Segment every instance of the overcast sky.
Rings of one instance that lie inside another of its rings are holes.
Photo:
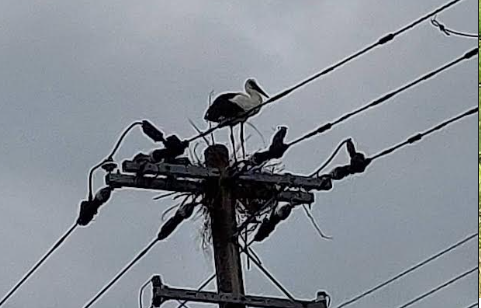
[[[252,76],[272,95],[358,50],[443,4],[444,0],[383,1],[379,0],[255,1],[117,1],[4,0],[0,2],[0,190],[2,196],[0,222],[0,293],[2,297],[76,219],[79,202],[87,196],[87,170],[107,155],[122,130],[134,120],[148,118],[168,134],[175,133],[185,138],[194,135],[188,117],[204,128],[203,116],[210,91],[242,90],[244,81]],[[334,184],[334,190],[316,194],[313,214],[332,241],[319,239],[300,208],[267,240],[254,246],[269,270],[298,298],[313,299],[317,290],[324,289],[333,297],[333,307],[461,239],[477,231],[477,120],[473,116],[416,144],[372,164],[365,173]],[[266,108],[251,121],[268,141],[278,125],[288,125],[288,141],[460,56],[478,44],[476,40],[447,37],[426,23]],[[89,227],[78,229],[41,269],[9,300],[5,307],[81,307],[155,236],[161,223],[160,215],[173,201],[152,201],[155,191],[118,190]],[[477,58],[473,58],[372,110],[288,151],[283,160],[286,171],[305,175],[319,165],[345,137],[352,137],[361,151],[372,154],[477,105]],[[158,245],[99,301],[95,307],[137,307],[138,288],[155,273],[161,273],[166,284],[195,289],[213,270],[211,251],[201,251],[199,235],[202,219],[184,224],[168,240]],[[477,245],[475,240],[356,304],[355,308],[373,307],[394,308],[477,265]],[[475,273],[420,303],[416,307],[465,307],[476,300],[477,278]],[[459,31],[477,32],[477,1],[466,0],[437,16],[440,21]],[[119,162],[141,151],[148,152],[155,146],[137,130],[129,134],[116,158]],[[282,296],[255,268],[244,272],[247,293]],[[248,126],[250,153],[263,147],[262,139]],[[217,140],[227,140],[227,130],[218,131]],[[347,156],[343,152],[334,164],[347,163]],[[96,189],[104,184],[100,172],[95,181]]]

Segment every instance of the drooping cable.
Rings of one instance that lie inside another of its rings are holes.
[[[102,161],[90,169],[89,174],[88,183],[89,187],[88,196],[89,200],[92,200],[93,196],[93,187],[92,189],[93,181],[93,173],[105,163],[109,161],[113,160],[113,157],[119,148],[122,142],[126,136],[128,132],[132,130],[135,127],[143,124],[143,122],[137,121],[132,123],[123,131],[123,132],[114,146],[112,150],[108,156]]]
[[[434,16],[431,20],[431,24],[438,29],[447,36],[453,35],[462,37],[479,39],[479,36],[476,34],[474,34],[463,32],[458,31],[447,28],[445,25],[436,20],[436,16]]]

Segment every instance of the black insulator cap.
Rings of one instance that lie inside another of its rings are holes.
[[[352,156],[351,157],[351,172],[354,173],[359,173],[364,172],[370,161],[369,159],[366,159],[364,154],[359,152]]]
[[[264,151],[262,152],[258,152],[254,153],[250,160],[254,165],[259,165],[269,160],[270,158],[270,152],[268,151]]]
[[[330,176],[335,180],[339,180],[342,179],[350,174],[350,172],[351,166],[349,165],[345,166],[340,166],[335,168],[330,172]]]
[[[194,208],[196,204],[194,203],[185,203],[187,204],[182,204],[177,211],[176,214],[177,215],[181,216],[184,219],[186,219],[190,217],[193,213]]]
[[[165,149],[159,149],[155,150],[150,154],[151,160],[153,163],[157,163],[162,161],[165,160],[168,154],[168,150],[164,148]]]
[[[322,181],[321,185],[320,190],[328,190],[332,189],[332,176],[330,175],[322,175],[318,178],[322,180]]]
[[[162,132],[158,130],[155,126],[148,121],[147,120],[143,120],[142,123],[142,128],[143,132],[155,142],[164,142],[165,140]]]
[[[111,161],[108,161],[101,165],[102,169],[103,169],[108,172],[112,172],[113,171],[117,168],[117,164],[115,162]]]
[[[151,279],[152,286],[155,287],[162,287],[162,280],[160,275],[154,275]]]
[[[180,147],[182,142],[176,135],[172,135],[168,137],[167,137],[165,141],[164,142],[165,147],[168,148],[173,148]]]
[[[98,202],[90,201],[86,200],[81,202],[80,207],[79,216],[77,220],[77,224],[81,226],[85,226],[89,224],[93,219],[93,217],[97,214],[98,210]]]
[[[114,188],[110,186],[106,186],[101,189],[95,194],[93,202],[97,202],[99,205],[99,206],[103,204],[108,201]]]
[[[169,219],[161,228],[158,234],[157,238],[158,240],[162,240],[168,237],[176,228],[183,220],[183,218],[179,215],[175,215]]]
[[[161,275],[155,275],[151,278],[152,288],[153,288],[152,293],[152,306],[155,307],[160,307],[163,301],[163,298],[157,295],[155,291],[156,291],[156,288],[162,288],[162,280],[160,276]]]
[[[352,158],[356,153],[355,147],[351,139],[348,139],[346,142],[346,147],[350,157]]]
[[[287,150],[288,149],[288,145],[282,143],[280,144],[274,144],[269,147],[269,159],[277,159],[282,158],[282,157]]]
[[[292,210],[292,205],[290,204],[286,204],[282,206],[281,206],[276,209],[275,214],[280,220],[285,220],[291,214]]]
[[[261,224],[253,240],[259,242],[260,242],[266,239],[274,230],[276,226],[280,221],[280,219],[274,215],[270,215],[272,216],[269,219],[265,219]]]
[[[474,49],[466,53],[464,57],[467,59],[468,59],[478,54],[478,48],[474,48]]]
[[[154,150],[150,155],[153,162],[155,163],[160,162],[164,160],[172,160],[181,155],[184,154],[185,150],[188,146],[188,141],[181,141],[175,134],[166,138],[163,142],[165,148],[163,149]]]

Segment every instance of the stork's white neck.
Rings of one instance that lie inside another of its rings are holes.
[[[251,97],[252,101],[258,104],[260,104],[262,103],[262,99],[261,95],[257,91],[253,89],[247,88],[246,90],[247,94]]]

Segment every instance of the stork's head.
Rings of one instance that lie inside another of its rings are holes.
[[[250,78],[249,80],[248,78],[245,84],[245,88],[246,92],[250,93],[248,92],[254,91],[262,95],[267,98],[269,98],[269,97],[260,87],[254,79]]]

